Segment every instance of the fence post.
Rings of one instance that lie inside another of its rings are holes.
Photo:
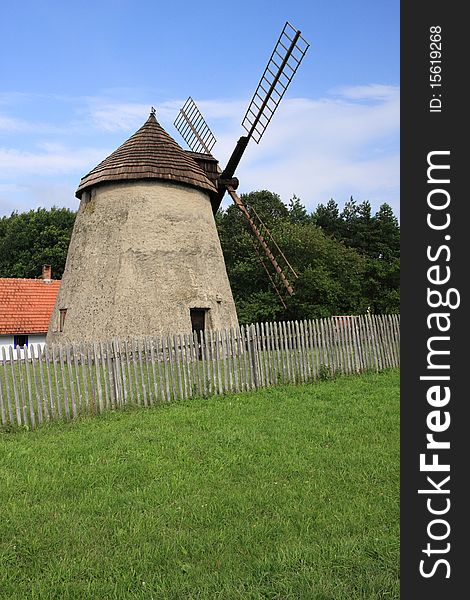
[[[5,386],[9,420],[10,424],[13,424],[14,420],[13,416],[12,399],[10,392],[9,372],[7,356],[5,346],[2,346],[2,360],[4,367]],[[12,363],[10,361],[11,371],[14,368]],[[18,420],[17,424],[20,425],[20,420]],[[15,395],[17,390],[14,390]]]
[[[7,423],[6,410],[6,402],[4,401],[4,397],[2,389],[2,376],[0,373],[0,401],[1,415],[1,419],[2,425],[6,425]],[[3,369],[5,378],[6,380],[7,374],[6,369]],[[0,365],[3,365],[1,356],[0,359]]]
[[[258,389],[260,386],[260,381],[258,359],[257,343],[256,336],[256,332],[255,325],[252,324],[249,328],[249,342],[251,350],[252,369],[255,388]]]

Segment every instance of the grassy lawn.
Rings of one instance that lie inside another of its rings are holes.
[[[141,599],[307,600],[399,599],[399,372],[395,370],[297,386],[287,386],[209,399],[197,399],[145,409],[122,410],[70,423],[53,423],[33,432],[0,433],[0,598],[35,599]]]

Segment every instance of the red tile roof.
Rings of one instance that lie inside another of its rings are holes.
[[[50,319],[60,285],[60,280],[52,280],[48,282],[38,279],[0,278],[0,335],[46,333],[48,329]]]

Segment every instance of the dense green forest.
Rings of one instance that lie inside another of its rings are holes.
[[[54,208],[48,210],[41,208],[23,213],[14,213],[10,216],[0,217],[0,277],[36,278],[41,276],[42,264],[51,264],[54,278],[61,278],[64,268],[71,235],[75,219],[75,212],[65,208]]]
[[[399,312],[399,287],[400,231],[398,221],[389,205],[383,204],[374,215],[368,201],[357,203],[351,198],[341,211],[335,200],[319,205],[311,214],[295,195],[286,206],[277,194],[267,191],[257,191],[241,196],[245,203],[254,208],[269,229],[299,276],[294,282],[295,295],[286,299],[287,309],[283,306],[274,290],[256,253],[245,220],[234,204],[216,214],[216,221],[239,317],[241,323],[279,319],[298,319],[349,314]],[[75,215],[73,211],[64,208],[40,209],[0,218],[0,277],[39,277],[43,264],[51,264],[54,278],[60,278],[63,272]]]
[[[287,300],[287,310],[282,306],[254,250],[244,219],[234,204],[217,214],[216,220],[239,317],[242,323],[264,320],[324,317],[334,315],[399,312],[399,271],[400,229],[391,207],[384,203],[374,216],[368,201],[358,204],[351,198],[341,211],[332,199],[326,205],[320,204],[310,215],[297,197],[292,198],[287,207],[278,196],[268,191],[258,191],[242,196],[245,203],[255,207],[256,212],[267,226],[299,276],[294,282],[296,294]]]

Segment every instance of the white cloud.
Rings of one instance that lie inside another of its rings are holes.
[[[139,127],[145,118],[149,113],[149,107],[144,104],[111,102],[100,98],[88,98],[89,110],[89,114],[93,127],[98,130],[104,130],[109,132],[126,131]]]
[[[86,99],[88,117],[93,127],[97,130],[112,132],[133,132],[142,125],[150,113],[151,105],[144,103],[120,102],[104,97],[90,97]],[[234,120],[234,125],[246,106],[244,101],[195,100],[207,122],[223,121],[224,126],[227,127],[227,121]],[[155,108],[157,120],[167,128],[169,133],[173,134],[172,125],[186,99],[177,99],[159,103]]]
[[[368,84],[370,85],[356,86],[347,86],[335,88],[331,93],[338,93],[339,96],[354,100],[381,101],[393,99],[398,99],[399,95],[399,90],[398,86],[394,86],[379,84]]]
[[[0,131],[14,133],[29,133],[33,134],[38,133],[56,133],[63,131],[58,127],[51,124],[38,122],[33,122],[23,119],[5,116],[0,114]]]
[[[0,185],[0,216],[10,214],[14,211],[20,212],[24,212],[41,207],[44,208],[50,208],[53,206],[69,208],[76,211],[80,201],[74,196],[77,185],[57,184],[50,182],[40,182],[36,181],[29,185],[20,186],[16,189],[3,189]]]
[[[235,124],[241,121],[245,113],[247,106],[247,100],[236,100],[232,101],[222,100],[198,100],[195,102],[207,120],[214,119],[225,119]]]
[[[0,115],[0,130],[7,131],[17,131],[21,130],[23,126],[23,122],[17,119],[7,117]]]
[[[52,144],[43,144],[41,149],[37,152],[27,152],[0,147],[0,179],[20,176],[23,180],[27,175],[56,176],[76,172],[82,172],[90,169],[108,155],[111,151],[101,149],[91,148],[72,149],[57,143]]]
[[[120,131],[125,132],[129,135],[133,133],[140,127],[141,127],[150,114],[151,105],[146,103],[118,102],[102,97],[86,98],[87,104],[88,117],[92,125],[97,131],[116,132]],[[184,102],[179,100],[174,100],[160,103],[156,107],[156,117],[162,123],[169,124],[173,122]]]
[[[358,202],[368,198],[375,210],[383,202],[391,203],[397,215],[399,210],[399,88],[380,84],[337,88],[323,98],[284,98],[259,145],[251,141],[238,169],[241,192],[259,189],[269,189],[280,194],[286,203],[295,193],[310,210],[332,197],[342,206],[352,193]],[[129,102],[103,97],[79,98],[74,106],[80,116],[80,122],[74,121],[73,126],[61,122],[41,126],[29,116],[27,121],[7,116],[0,117],[0,127],[10,128],[12,134],[0,150],[0,191],[4,200],[7,193],[19,197],[25,193],[10,186],[27,187],[36,200],[45,201],[51,193],[58,201],[73,194],[75,188],[64,181],[74,181],[76,188],[81,177],[107,156],[141,126],[149,115],[150,105],[140,102]],[[250,99],[194,99],[218,141],[212,152],[224,167],[239,137],[246,133],[240,125]],[[172,124],[185,99],[177,99],[157,104],[157,119],[181,145],[185,146]],[[27,150],[20,149],[15,143],[14,131],[28,131],[36,131]],[[35,187],[39,175],[43,184],[56,191],[40,193]],[[86,129],[86,147],[81,147],[84,138],[72,133],[79,126]],[[42,131],[55,131],[53,136],[39,136]]]
[[[0,193],[4,193],[19,192],[26,190],[25,186],[19,185],[14,183],[8,184],[9,183],[5,184],[0,184]]]
[[[251,142],[237,172],[240,182],[240,191],[249,191],[255,189],[269,189],[280,194],[286,203],[295,193],[311,211],[318,203],[327,201],[332,197],[341,205],[352,195],[359,201],[368,199],[376,210],[384,201],[390,203],[398,214],[399,208],[399,96],[397,88],[386,86],[362,86],[358,88],[348,88],[320,100],[302,99],[284,99],[259,145]],[[219,148],[223,164],[228,158],[237,138],[231,132],[230,139],[224,134],[221,138]]]

